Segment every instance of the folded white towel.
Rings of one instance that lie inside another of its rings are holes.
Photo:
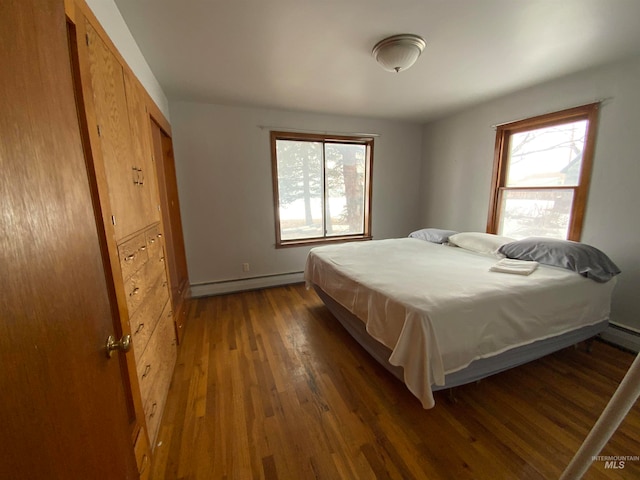
[[[491,271],[524,275],[528,275],[535,271],[539,264],[537,261],[527,261],[505,258],[503,258],[491,267],[490,270]]]

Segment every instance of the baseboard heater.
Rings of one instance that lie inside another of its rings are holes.
[[[640,352],[640,332],[625,327],[614,323],[610,323],[609,327],[601,334],[601,338],[606,341],[632,351],[636,353]]]
[[[190,297],[193,298],[232,293],[272,287],[304,282],[304,272],[292,272],[286,273],[260,276],[222,281],[193,284],[190,287]]]

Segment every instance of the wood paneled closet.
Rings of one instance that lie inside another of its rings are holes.
[[[70,0],[65,2],[77,101],[90,179],[93,186],[100,221],[98,227],[104,229],[105,249],[112,278],[121,328],[115,339],[125,342],[130,335],[132,352],[125,353],[130,399],[131,437],[141,478],[146,478],[176,359],[176,353],[185,318],[184,297],[188,284],[186,264],[169,123],[135,76],[83,0]]]
[[[171,379],[184,317],[188,282],[169,124],[112,43],[83,0],[3,0],[0,9],[0,144],[0,453],[0,479],[94,479],[99,480],[149,478],[153,448]]]

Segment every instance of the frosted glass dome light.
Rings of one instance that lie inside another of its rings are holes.
[[[398,72],[403,71],[411,67],[416,61],[426,46],[426,42],[422,37],[411,34],[399,34],[383,39],[374,46],[372,53],[377,62],[386,70],[392,72]]]

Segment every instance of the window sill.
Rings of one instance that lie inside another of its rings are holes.
[[[354,235],[350,236],[339,236],[327,238],[328,237],[318,238],[303,239],[280,241],[280,243],[276,243],[276,248],[284,248],[306,246],[314,246],[328,244],[349,242],[358,241],[365,241],[372,240],[372,236],[368,235]]]

